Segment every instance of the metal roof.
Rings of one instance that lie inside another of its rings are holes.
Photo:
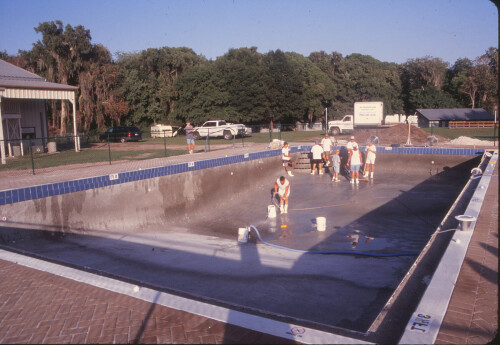
[[[483,121],[494,120],[494,116],[485,110],[481,108],[469,109],[471,108],[455,108],[453,109],[417,109],[418,113],[426,118],[430,121],[436,121],[440,120],[451,121]]]
[[[69,85],[47,82],[41,77],[7,62],[3,60],[0,60],[0,87],[6,88],[27,89],[55,90],[64,91],[74,91],[78,90],[78,87]]]

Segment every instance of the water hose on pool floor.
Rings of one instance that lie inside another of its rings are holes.
[[[260,241],[265,244],[274,247],[295,252],[313,254],[343,254],[358,255],[378,257],[386,257],[409,256],[416,256],[420,253],[406,253],[384,254],[368,253],[364,252],[354,251],[309,251],[290,248],[273,244],[267,242],[262,239],[258,230],[255,226],[251,225],[249,227],[255,231]]]

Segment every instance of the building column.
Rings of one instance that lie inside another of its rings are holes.
[[[75,100],[76,92],[72,95],[74,96],[70,99],[68,100],[70,101],[72,105],[73,115],[73,130],[75,146],[75,152],[79,152],[80,150],[80,139],[77,135],[76,113],[76,102]]]
[[[0,148],[1,164],[6,164],[5,142],[4,139],[3,123],[2,106],[1,101],[2,103],[2,97],[0,97]]]

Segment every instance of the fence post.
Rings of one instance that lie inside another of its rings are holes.
[[[164,130],[164,149],[165,157],[167,157],[167,153],[166,138],[166,134]]]
[[[111,166],[111,154],[110,145],[109,132],[107,136],[108,152],[109,163]]]
[[[269,126],[270,141],[271,143],[272,141],[272,131],[273,129],[271,123]]]
[[[29,149],[31,158],[32,170],[34,176],[35,174],[34,160],[33,155],[32,144],[31,137],[29,139]]]

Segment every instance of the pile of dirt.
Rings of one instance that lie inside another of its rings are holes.
[[[402,145],[407,143],[409,130],[407,124],[399,124],[394,126],[372,129],[361,129],[355,130],[354,134],[356,142],[361,145],[364,145],[371,136],[377,136],[379,139],[379,144],[385,145],[398,144]],[[410,140],[412,145],[425,145],[430,134],[429,133],[415,126],[411,125],[410,128]],[[448,139],[438,135],[434,135],[440,144],[448,141]],[[350,136],[339,136],[338,139],[348,139]]]

